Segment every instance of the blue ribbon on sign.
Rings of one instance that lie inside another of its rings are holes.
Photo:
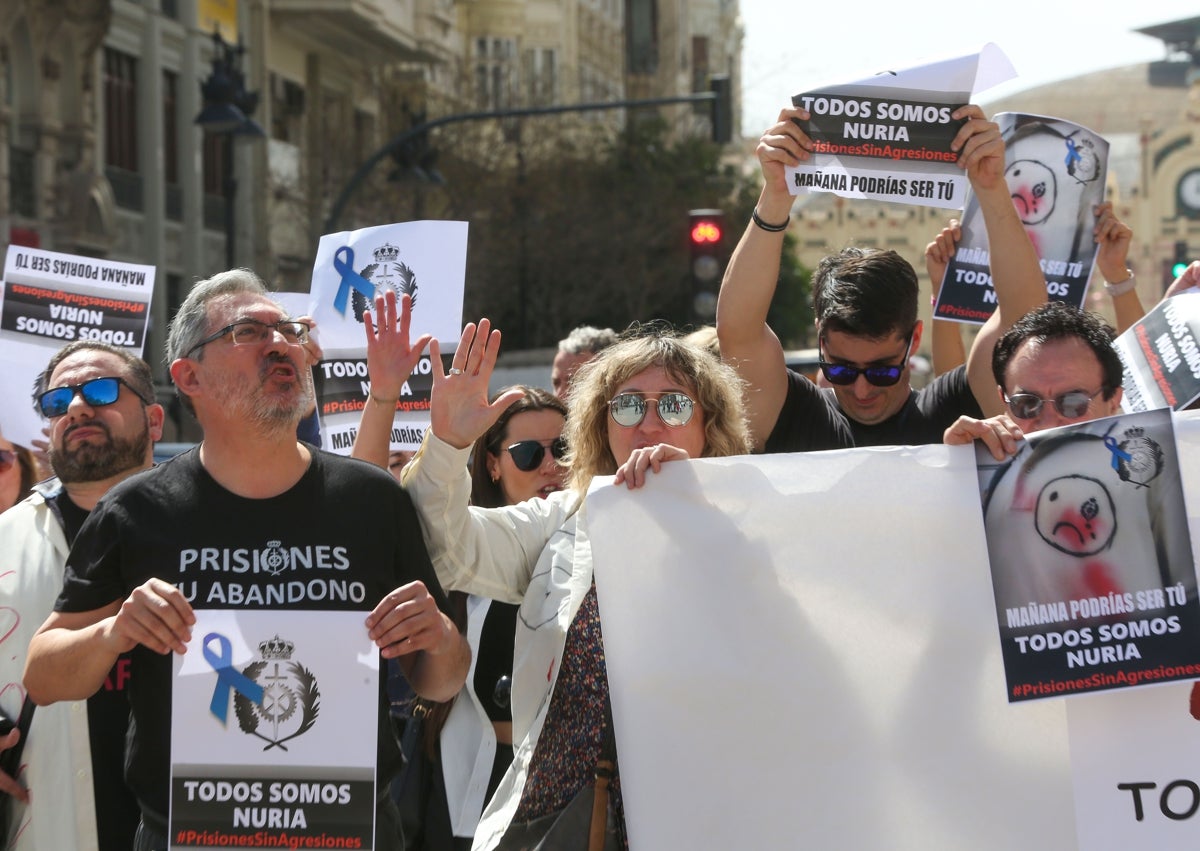
[[[354,252],[350,246],[342,246],[335,252],[333,262],[334,268],[341,276],[341,281],[334,300],[334,308],[344,316],[351,289],[356,290],[369,300],[374,297],[374,287],[372,283],[353,270]]]
[[[210,711],[225,725],[232,690],[239,692],[256,704],[261,704],[263,697],[263,687],[232,667],[232,648],[229,639],[223,635],[215,632],[207,634],[203,642],[203,654],[205,659],[216,672],[218,677],[210,704]],[[219,653],[214,653],[208,646],[213,639],[217,640]]]
[[[1128,461],[1132,461],[1132,455],[1120,449],[1118,445],[1117,440],[1113,437],[1109,436],[1104,438],[1104,445],[1109,450],[1112,455],[1111,463],[1114,470],[1119,470],[1119,463],[1121,460]]]
[[[1069,138],[1065,140],[1068,151],[1065,161],[1065,165],[1069,169],[1073,163],[1082,161],[1082,156],[1077,147],[1075,140]]]

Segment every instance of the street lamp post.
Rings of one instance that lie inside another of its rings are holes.
[[[200,83],[204,106],[194,121],[207,133],[222,136],[222,190],[224,209],[226,269],[236,266],[236,251],[235,204],[237,185],[234,168],[234,137],[251,138],[264,138],[266,134],[260,125],[250,117],[258,106],[259,92],[247,91],[241,61],[245,51],[240,43],[235,47],[224,42],[218,31],[213,32],[212,70],[210,76]]]

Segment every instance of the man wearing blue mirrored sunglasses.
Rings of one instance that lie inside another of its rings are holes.
[[[144,361],[106,343],[86,340],[70,343],[54,355],[35,383],[33,402],[48,421],[48,455],[55,477],[36,486],[32,496],[0,517],[0,559],[14,575],[0,586],[0,605],[20,616],[0,655],[0,680],[12,684],[22,677],[27,647],[36,628],[52,610],[62,586],[69,546],[99,499],[115,485],[151,466],[153,444],[161,437],[164,411],[155,400],[151,370]],[[139,818],[137,802],[124,780],[124,744],[128,722],[127,686],[131,676],[130,658],[122,655],[107,673],[106,685],[84,702],[66,702],[36,710],[21,760],[24,766],[18,781],[0,772],[0,787],[14,796],[12,849],[49,848],[130,848]],[[0,692],[0,709],[7,718],[17,718],[23,706],[19,688]],[[13,732],[0,740],[0,749],[15,745]]]
[[[785,365],[781,343],[767,323],[792,205],[784,170],[808,159],[814,144],[798,123],[811,117],[804,109],[785,109],[761,139],[757,151],[765,181],[755,213],[726,271],[719,297],[717,325],[722,357],[730,361],[748,383],[747,412],[756,446],[767,451],[784,452],[858,446],[935,443],[960,415],[999,414],[989,370],[991,344],[1009,323],[1047,298],[1036,253],[1015,211],[1005,177],[1005,146],[997,125],[985,119],[979,106],[967,105],[951,113],[962,125],[951,145],[979,201],[991,246],[991,270],[999,303],[997,311],[977,337],[966,366],[948,371],[918,391],[910,385],[910,360],[920,347],[923,325],[918,316],[918,278],[910,263],[894,251],[851,247],[822,259],[813,277],[813,301],[822,373],[833,389],[823,391]]]

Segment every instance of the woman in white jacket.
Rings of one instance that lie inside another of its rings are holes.
[[[658,329],[617,342],[580,368],[574,379],[566,430],[568,490],[498,509],[470,507],[466,460],[472,444],[520,394],[506,393],[489,403],[487,390],[501,336],[485,320],[465,329],[448,375],[442,375],[437,342],[431,344],[434,377],[430,432],[402,478],[418,509],[433,563],[445,588],[519,604],[512,689],[514,761],[484,813],[473,847],[479,851],[496,847],[512,821],[527,822],[559,812],[592,780],[609,716],[607,679],[583,497],[594,476],[616,474],[616,482],[636,487],[664,461],[745,453],[750,450],[737,375],[710,353]],[[618,757],[618,776],[611,786],[613,810],[624,833]]]

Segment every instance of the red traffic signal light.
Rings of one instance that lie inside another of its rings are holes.
[[[703,218],[695,220],[692,225],[690,233],[691,242],[696,246],[713,245],[720,243],[722,236],[722,228],[719,220]]]

